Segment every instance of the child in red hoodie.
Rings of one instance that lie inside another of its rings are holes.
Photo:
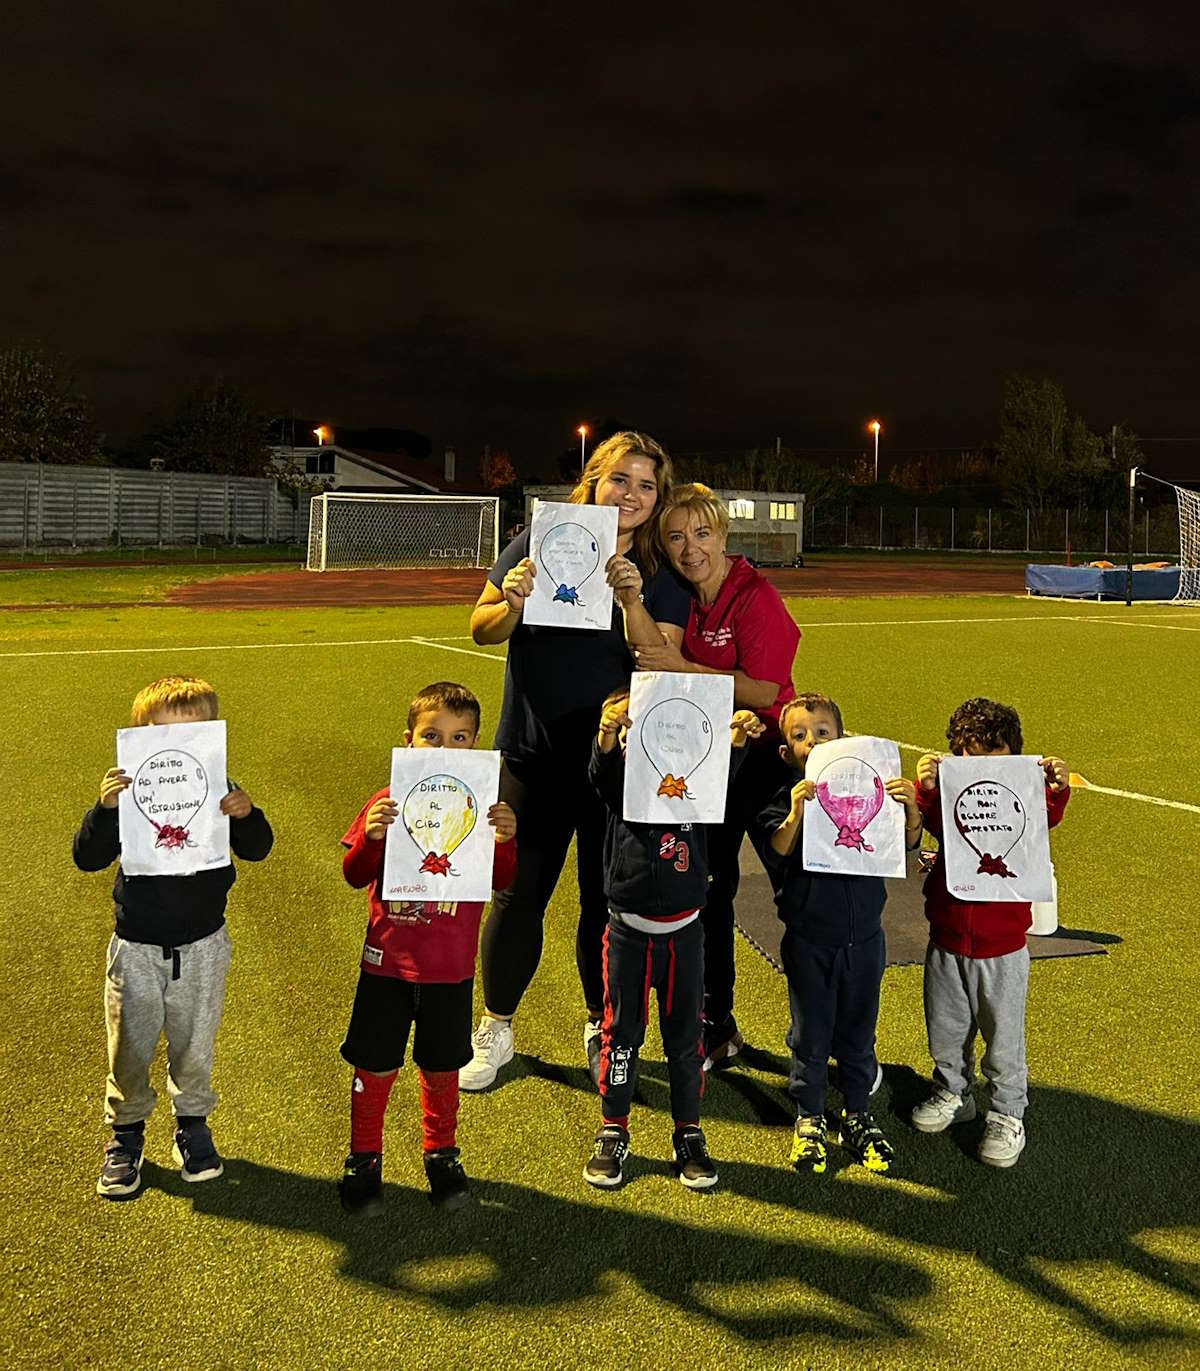
[[[468,1187],[456,1142],[459,1069],[471,1059],[473,977],[483,903],[419,903],[384,901],[381,890],[386,833],[400,811],[386,787],[370,797],[343,838],[345,879],[354,889],[370,887],[369,919],[351,1020],[340,1054],[355,1068],[351,1101],[351,1148],[338,1189],[343,1207],[351,1213],[377,1214],[383,1209],[381,1173],[383,1120],[388,1099],[414,1025],[413,1052],[420,1079],[425,1168],[433,1204],[450,1210],[466,1202]],[[441,681],[422,690],[410,704],[405,746],[474,748],[481,723],[478,699],[463,686]],[[503,801],[491,807],[486,818],[495,831],[493,888],[507,890],[516,875],[516,815]]]
[[[924,972],[924,1000],[929,1049],[934,1062],[932,1095],[913,1110],[912,1121],[917,1130],[935,1134],[977,1115],[971,1090],[975,1070],[974,1041],[977,1030],[985,1041],[981,1069],[991,1088],[990,1106],[978,1152],[981,1161],[1000,1168],[1014,1165],[1025,1145],[1024,1113],[1028,1102],[1024,1026],[1029,963],[1026,934],[1031,922],[1031,904],[998,902],[976,903],[958,900],[947,891],[944,856],[940,850],[924,886],[925,910],[931,927]],[[1019,717],[1013,708],[977,696],[957,707],[946,730],[951,752],[957,756],[1000,756],[1021,754],[1022,735]],[[917,765],[917,801],[927,830],[941,841],[942,827],[938,754],[926,754]],[[1041,762],[1045,777],[1049,827],[1059,824],[1069,798],[1068,772],[1062,759],[1045,756]]]

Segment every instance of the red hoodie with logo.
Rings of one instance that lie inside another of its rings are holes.
[[[368,839],[365,830],[366,815],[375,802],[389,797],[389,788],[383,788],[368,800],[341,841],[344,847],[343,872],[348,883],[355,888],[369,887],[369,918],[361,965],[364,972],[428,984],[452,984],[473,978],[480,923],[485,905],[481,902],[444,903],[384,901],[381,894],[385,840]],[[515,838],[494,844],[493,890],[508,889],[515,878],[517,866],[517,844]]]
[[[947,889],[943,849],[939,846],[935,863],[923,886],[926,916],[929,921],[931,942],[948,952],[976,959],[992,958],[1016,951],[1026,945],[1026,934],[1032,922],[1031,904],[1015,902],[967,902],[951,895]],[[940,789],[923,790],[918,783],[916,794],[925,827],[941,844],[943,834]],[[1070,795],[1069,786],[1055,793],[1047,786],[1045,791],[1049,827],[1054,828],[1061,820]]]

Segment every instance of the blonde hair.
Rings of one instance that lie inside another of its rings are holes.
[[[218,711],[218,698],[213,686],[203,679],[188,676],[170,675],[161,678],[144,687],[135,697],[131,710],[131,722],[133,726],[144,726],[151,722],[154,714],[162,710],[193,710],[208,720],[216,719]]]
[[[724,542],[728,534],[730,519],[728,508],[712,489],[702,483],[694,482],[675,487],[661,509],[657,522],[659,542],[665,548],[667,535],[666,522],[669,516],[680,509],[696,515],[718,534]]]
[[[569,503],[594,504],[596,487],[618,461],[627,457],[646,459],[653,463],[658,491],[656,506],[660,506],[670,497],[673,486],[673,469],[671,459],[661,445],[647,435],[627,429],[617,433],[596,447],[585,466],[580,480],[569,497]],[[654,518],[650,517],[634,531],[634,548],[643,573],[649,578],[658,568],[660,558]]]

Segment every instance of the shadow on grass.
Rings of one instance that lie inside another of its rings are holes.
[[[624,1273],[649,1294],[688,1314],[756,1342],[801,1335],[861,1343],[915,1336],[914,1324],[897,1314],[894,1304],[928,1297],[932,1286],[925,1272],[910,1262],[842,1252],[789,1239],[693,1226],[631,1210],[618,1193],[602,1203],[568,1200],[504,1182],[472,1179],[472,1203],[450,1216],[432,1210],[425,1191],[385,1183],[386,1213],[378,1219],[354,1219],[341,1212],[333,1180],[292,1173],[237,1159],[227,1159],[224,1179],[202,1186],[188,1185],[175,1174],[146,1163],[145,1182],[192,1204],[196,1211],[247,1224],[316,1235],[343,1244],[342,1274],[455,1312],[481,1305],[534,1310],[585,1299],[609,1298],[609,1274]],[[769,1314],[744,1312],[759,1301],[728,1298],[731,1285],[786,1281],[795,1293],[791,1312],[774,1291]]]
[[[1175,1260],[1149,1250],[1155,1231],[1200,1227],[1200,1193],[1182,1173],[1192,1171],[1200,1154],[1200,1127],[1185,1120],[1145,1112],[1065,1090],[1033,1087],[1027,1120],[1029,1143],[1014,1169],[996,1171],[975,1158],[984,1116],[934,1138],[914,1132],[908,1119],[913,1105],[928,1095],[928,1082],[906,1066],[884,1066],[885,1086],[873,1103],[874,1113],[898,1152],[889,1177],[854,1176],[857,1184],[838,1183],[837,1173],[855,1165],[834,1147],[826,1176],[798,1176],[783,1167],[724,1160],[720,1169],[721,1186],[759,1200],[859,1222],[880,1233],[978,1259],[1032,1299],[1072,1315],[1093,1332],[1121,1346],[1134,1347],[1161,1340],[1200,1350],[1200,1333],[1162,1319],[1123,1315],[1120,1310],[1087,1301],[1071,1289],[1070,1265],[1110,1264],[1122,1275],[1124,1287],[1139,1279],[1159,1296],[1173,1294],[1192,1302],[1200,1298],[1200,1267],[1193,1261]],[[893,1179],[917,1183],[925,1193],[893,1183]],[[784,1134],[777,1154],[783,1162],[788,1145]]]

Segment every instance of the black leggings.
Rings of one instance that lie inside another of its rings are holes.
[[[749,824],[792,775],[780,756],[777,741],[749,745],[747,756],[730,783],[724,824],[707,826],[710,879],[707,902],[703,910],[705,991],[704,1015],[709,1024],[720,1025],[733,1011],[735,971],[734,958],[734,902],[740,879],[739,854]]]
[[[576,938],[576,960],[586,1006],[592,1017],[601,1018],[604,1006],[602,943],[608,917],[603,878],[604,807],[586,777],[587,752],[577,760],[573,757],[554,769],[532,769],[506,760],[501,772],[500,799],[510,804],[517,814],[518,872],[512,887],[496,894],[482,933],[482,973],[485,1005],[491,1013],[510,1018],[516,1011],[541,959],[544,915],[563,869],[572,835],[576,836],[580,912]]]

